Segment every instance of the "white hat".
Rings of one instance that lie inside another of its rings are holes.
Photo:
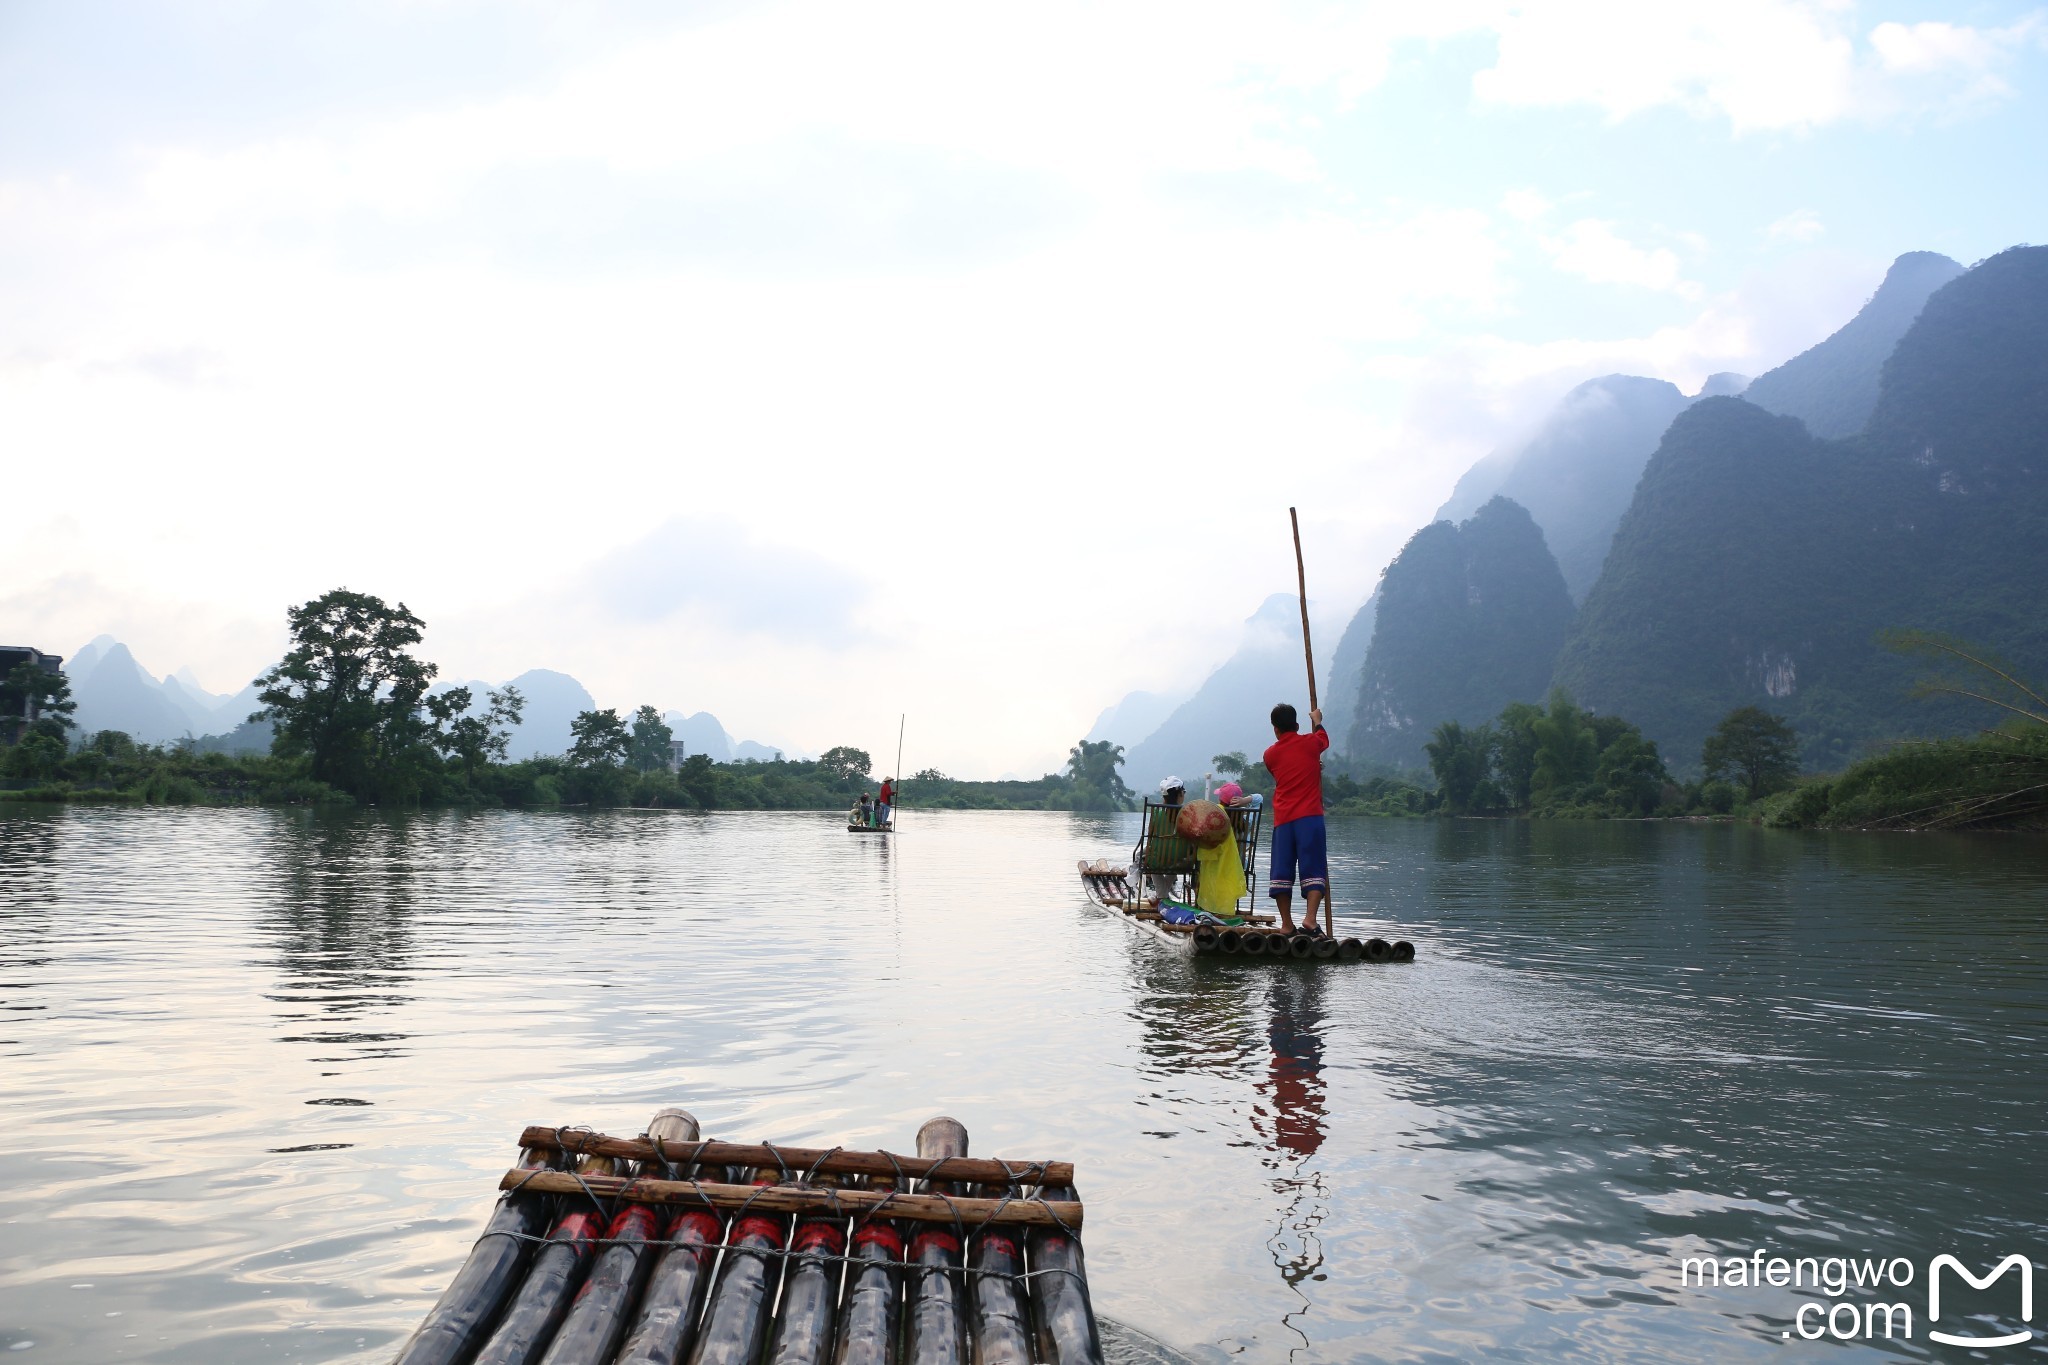
[[[1169,776],[1161,781],[1159,788],[1162,795],[1173,790],[1184,788],[1184,783],[1176,776]]]

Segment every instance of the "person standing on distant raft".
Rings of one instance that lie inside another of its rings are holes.
[[[895,789],[893,785],[893,777],[885,777],[878,794],[875,810],[875,822],[878,827],[890,827],[893,806],[895,799]]]
[[[1269,714],[1276,738],[1262,758],[1275,783],[1270,890],[1285,932],[1295,932],[1290,908],[1297,872],[1305,895],[1304,928],[1310,933],[1334,934],[1334,926],[1328,908],[1328,879],[1325,823],[1321,784],[1321,756],[1331,745],[1319,709],[1311,709],[1312,734],[1301,736],[1294,706],[1281,702]],[[1324,927],[1318,932],[1315,915],[1319,906],[1324,907]]]

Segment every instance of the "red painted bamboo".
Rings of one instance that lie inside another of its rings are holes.
[[[1017,1228],[987,1228],[973,1235],[967,1260],[971,1272],[968,1287],[974,1365],[1033,1365],[1032,1333],[1028,1301],[1021,1276],[1025,1269],[1024,1250]],[[982,1194],[999,1197],[1004,1191],[983,1187]]]
[[[557,1220],[546,1242],[538,1249],[516,1294],[473,1365],[527,1365],[538,1360],[570,1304],[572,1293],[608,1223],[608,1210],[585,1203],[584,1207],[572,1209]],[[579,1165],[580,1174],[611,1175],[616,1163],[608,1157],[586,1157]]]
[[[644,1244],[657,1234],[659,1214],[647,1205],[627,1205],[619,1209],[605,1231],[606,1243],[542,1359],[542,1365],[609,1365],[631,1320],[629,1315],[656,1257]],[[664,1109],[649,1124],[648,1135],[658,1140],[693,1141],[699,1132],[696,1119],[681,1109]],[[658,1178],[669,1175],[666,1161],[643,1162],[637,1174]]]
[[[905,1248],[900,1225],[892,1220],[872,1216],[856,1221],[850,1240],[848,1273],[835,1336],[834,1365],[895,1365],[900,1360],[900,1337],[902,1265]],[[895,1190],[895,1180],[886,1176],[868,1176],[864,1187],[875,1194]]]
[[[783,1264],[778,1254],[787,1244],[791,1220],[789,1215],[749,1213],[736,1217],[729,1227],[725,1253],[689,1358],[692,1365],[755,1365],[760,1355]],[[766,1187],[780,1178],[778,1170],[760,1169],[751,1183]]]
[[[770,1365],[824,1365],[831,1353],[842,1266],[838,1258],[846,1252],[846,1218],[814,1215],[801,1218],[791,1238],[791,1258],[787,1261],[780,1304],[771,1335],[767,1359]],[[812,1183],[830,1188],[839,1184],[837,1177],[825,1175]]]
[[[1038,1350],[1036,1359],[1046,1365],[1103,1365],[1101,1343],[1086,1282],[1084,1257],[1078,1237],[1061,1230],[1034,1230],[1027,1236],[1026,1245],[1032,1272],[1030,1291],[1037,1333]],[[1048,1200],[1071,1200],[1076,1196],[1070,1189],[1048,1188],[1040,1192]]]
[[[906,1362],[910,1365],[966,1365],[968,1354],[965,1293],[962,1281],[963,1249],[958,1231],[930,1224],[922,1226],[913,1237],[907,1256],[909,1268],[906,1308]],[[952,1118],[938,1117],[928,1121],[918,1130],[917,1155],[928,1158],[966,1156],[969,1138],[964,1127]],[[954,1194],[954,1187],[932,1184],[925,1193]]]

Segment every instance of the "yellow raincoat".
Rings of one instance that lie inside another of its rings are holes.
[[[1248,892],[1236,838],[1227,838],[1212,848],[1197,848],[1198,875],[1196,889],[1196,903],[1200,908],[1220,917],[1227,918],[1236,915],[1237,901]]]

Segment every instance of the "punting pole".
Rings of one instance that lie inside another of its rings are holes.
[[[528,1365],[538,1359],[569,1306],[572,1291],[608,1221],[606,1208],[583,1206],[562,1215],[535,1254],[522,1284],[473,1365]],[[578,1164],[578,1174],[611,1176],[620,1164],[611,1157],[585,1155]]]
[[[1032,1334],[1028,1301],[1021,1277],[1025,1269],[1023,1241],[1014,1227],[985,1227],[973,1235],[968,1255],[968,1267],[975,1272],[968,1285],[974,1365],[1033,1365]],[[1008,1186],[981,1186],[980,1193],[997,1197],[1015,1190]]]
[[[725,1250],[690,1357],[691,1365],[754,1365],[760,1356],[780,1276],[781,1257],[790,1229],[790,1216],[749,1213],[735,1218],[728,1230]],[[779,1168],[757,1168],[752,1183],[758,1186],[773,1185],[783,1176]]]
[[[958,1233],[939,1225],[923,1225],[912,1239],[907,1259],[910,1266],[906,1308],[906,1365],[966,1365],[968,1357],[965,1299],[962,1282],[963,1248]],[[969,1135],[958,1121],[942,1116],[927,1120],[917,1134],[917,1152],[920,1157],[934,1158],[967,1156]],[[929,1181],[925,1193],[948,1194],[955,1192],[950,1184]]]
[[[907,713],[901,713],[899,719],[899,742],[897,758],[894,774],[896,781],[895,795],[896,801],[892,803],[890,823],[894,825],[895,813],[900,805],[904,780],[902,765],[902,756],[904,729],[907,721]]]
[[[689,1207],[672,1215],[662,1229],[661,1240],[668,1243],[652,1270],[631,1329],[614,1365],[678,1365],[691,1345],[726,1227],[724,1215],[710,1210]],[[661,1161],[670,1178],[694,1178],[700,1169],[693,1163],[683,1170]],[[724,1167],[702,1172],[715,1178],[724,1178]],[[689,1138],[698,1136],[693,1122]]]
[[[482,1339],[503,1303],[519,1282],[532,1246],[525,1238],[543,1236],[550,1225],[555,1198],[535,1192],[513,1191],[501,1198],[484,1231],[446,1290],[399,1352],[393,1365],[452,1365],[466,1358]],[[551,1165],[558,1155],[550,1149],[531,1147],[522,1150],[521,1167],[540,1170]]]
[[[840,1310],[833,1365],[896,1365],[900,1358],[900,1287],[904,1241],[897,1222],[871,1215],[857,1222],[850,1239],[850,1263]],[[877,1193],[896,1190],[897,1182],[889,1175],[870,1175],[865,1178],[865,1189]]]
[[[1087,1286],[1082,1246],[1076,1236],[1061,1230],[1033,1229],[1027,1236],[1026,1247],[1031,1269],[1030,1294],[1036,1322],[1038,1350],[1035,1359],[1047,1365],[1104,1365],[1100,1339]],[[1046,1200],[1071,1200],[1077,1197],[1071,1188],[1043,1187],[1039,1195]]]
[[[630,1321],[629,1313],[655,1258],[644,1245],[656,1232],[659,1215],[650,1205],[628,1203],[619,1209],[606,1229],[604,1246],[542,1359],[542,1365],[608,1365]],[[698,1137],[698,1122],[684,1110],[671,1108],[657,1113],[647,1130],[649,1136],[661,1141],[688,1142]],[[666,1161],[642,1162],[639,1174],[659,1178],[667,1175]]]
[[[767,1359],[771,1365],[824,1365],[831,1352],[842,1266],[838,1259],[846,1248],[846,1218],[815,1213],[798,1221],[790,1243],[792,1255],[785,1267],[781,1300],[770,1339]],[[839,1177],[823,1173],[811,1182],[818,1187],[837,1187]]]
[[[1301,548],[1297,513],[1294,507],[1289,508],[1297,565],[1299,601],[1302,624],[1310,706],[1310,710],[1319,710],[1311,644],[1305,580],[1305,569]]]

